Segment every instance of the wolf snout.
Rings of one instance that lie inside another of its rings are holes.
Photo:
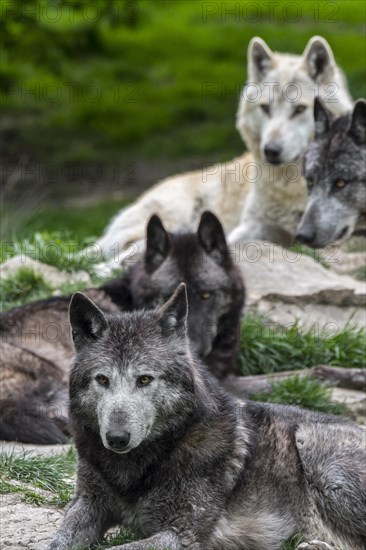
[[[301,243],[311,247],[312,246],[314,245],[316,238],[316,232],[314,228],[309,226],[310,227],[305,227],[299,230],[296,235],[296,240]]]
[[[264,153],[267,160],[269,162],[272,164],[279,164],[281,161],[282,146],[278,143],[274,141],[269,141],[264,147]]]
[[[130,441],[131,435],[128,431],[108,431],[106,434],[106,439],[107,443],[111,450],[118,452],[125,450],[128,445]]]

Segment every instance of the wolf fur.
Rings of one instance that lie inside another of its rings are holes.
[[[229,162],[206,167],[200,170],[168,178],[147,191],[132,205],[120,211],[110,224],[98,242],[106,257],[110,258],[119,248],[119,257],[121,261],[135,253],[144,237],[144,222],[154,213],[160,214],[169,231],[184,229],[194,230],[197,226],[201,212],[207,209],[215,213],[221,220],[231,243],[246,239],[266,239],[283,243],[292,240],[306,204],[306,186],[301,174],[301,156],[314,135],[314,122],[312,112],[314,97],[318,95],[325,99],[336,114],[341,114],[350,109],[352,104],[343,74],[337,66],[330,45],[321,37],[313,37],[308,43],[302,56],[273,53],[261,38],[252,38],[248,51],[248,82],[241,95],[237,118],[237,127],[250,152]]]
[[[310,145],[304,157],[304,174],[308,184],[309,195],[307,205],[297,232],[297,240],[315,248],[320,248],[355,234],[366,234],[366,101],[362,99],[356,102],[352,112],[337,118],[330,112],[320,100],[316,98],[314,110],[316,133],[315,139]]]
[[[122,276],[104,284],[99,288],[86,291],[88,296],[95,301],[102,310],[109,313],[142,308],[153,308],[165,302],[180,282],[186,281],[190,305],[189,331],[194,349],[216,377],[223,378],[229,374],[239,374],[237,361],[241,314],[244,302],[244,286],[241,273],[230,257],[221,223],[212,213],[204,212],[197,233],[168,234],[158,216],[153,216],[147,226],[147,247],[144,257],[125,272]],[[68,417],[65,407],[68,379],[73,350],[68,319],[69,295],[35,302],[6,312],[0,316],[0,351],[2,355],[0,374],[2,385],[0,405],[0,438],[11,440],[17,439],[29,443],[58,443],[66,440]],[[38,422],[34,420],[38,412]]]
[[[98,542],[108,528],[119,524],[133,531],[142,540],[117,547],[126,550],[184,550],[279,550],[285,541],[301,532],[307,541],[320,540],[324,546],[301,546],[309,549],[332,548],[354,550],[364,548],[366,537],[366,433],[363,428],[334,417],[308,412],[297,408],[239,401],[229,396],[193,355],[187,336],[187,299],[183,283],[167,303],[154,311],[139,311],[125,314],[105,315],[86,297],[79,293],[75,294],[70,305],[70,318],[76,354],[70,377],[70,412],[79,461],[76,493],[63,522],[48,550],[74,549]]]

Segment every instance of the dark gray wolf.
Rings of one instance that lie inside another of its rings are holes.
[[[165,302],[180,282],[186,281],[190,305],[189,332],[194,350],[205,362],[213,374],[219,378],[238,373],[237,359],[240,328],[240,319],[244,301],[244,287],[241,274],[230,256],[221,224],[213,214],[207,212],[202,215],[197,233],[168,234],[157,216],[152,217],[147,226],[147,245],[145,256],[122,276],[103,285],[99,288],[87,290],[87,294],[105,312],[143,308],[152,308]],[[73,350],[68,319],[69,296],[52,298],[23,306],[4,313],[0,318],[0,334],[3,360],[0,371],[3,387],[0,404],[0,438],[33,443],[59,443],[67,440],[67,413],[64,396],[67,392],[67,383]]]
[[[244,550],[279,550],[286,540],[301,532],[308,543],[301,544],[300,549],[319,550],[339,548],[353,550],[364,548],[366,536],[366,431],[359,426],[328,416],[307,412],[297,408],[238,401],[229,396],[194,356],[187,337],[187,300],[184,283],[166,304],[154,310],[111,315],[104,315],[86,296],[76,293],[70,303],[70,318],[76,354],[70,377],[70,412],[79,460],[76,494],[57,533],[47,550],[61,550],[83,548],[100,540],[109,527],[120,524],[136,533],[141,541],[115,547],[125,550]]]
[[[304,157],[304,173],[308,186],[308,202],[297,232],[297,240],[314,248],[320,248],[335,242],[349,237],[353,234],[366,234],[366,101],[362,99],[356,102],[353,111],[346,115],[336,118],[324,105],[321,100],[315,99],[314,113],[316,132],[315,140],[311,143]]]

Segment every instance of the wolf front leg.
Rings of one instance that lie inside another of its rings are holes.
[[[165,531],[146,539],[127,544],[114,547],[107,550],[180,550],[183,548],[181,543],[177,534],[172,531]],[[199,550],[199,546],[191,545],[188,547],[192,550]]]
[[[108,511],[100,501],[82,496],[78,496],[72,502],[68,510],[60,528],[51,543],[47,546],[47,550],[70,550],[87,547],[101,539],[106,530],[113,524],[110,520]]]

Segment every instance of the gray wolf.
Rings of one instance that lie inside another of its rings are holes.
[[[194,356],[187,337],[187,299],[183,283],[168,302],[155,310],[105,315],[83,294],[75,294],[70,305],[70,319],[76,353],[70,376],[70,411],[79,461],[76,493],[62,524],[47,550],[61,550],[82,548],[99,541],[109,527],[120,524],[134,532],[142,540],[117,547],[126,550],[184,550],[279,550],[286,540],[301,532],[306,542],[299,547],[307,550],[339,548],[354,550],[364,548],[366,532],[366,432],[362,427],[328,416],[308,412],[297,408],[238,401],[229,396]]]
[[[308,186],[308,202],[297,232],[297,240],[314,248],[320,248],[349,237],[353,234],[366,234],[366,101],[362,99],[356,102],[353,111],[340,117],[335,117],[320,100],[315,99],[314,112],[316,132],[315,139],[308,148],[304,156],[304,173]]]
[[[169,231],[196,229],[202,211],[209,210],[215,213],[222,222],[231,244],[246,239],[261,239],[285,241],[292,240],[306,204],[306,186],[301,174],[301,156],[314,135],[313,105],[314,97],[318,95],[325,99],[336,114],[341,114],[351,109],[352,103],[343,74],[337,66],[330,45],[321,37],[313,37],[308,43],[302,55],[274,54],[261,38],[252,38],[248,50],[248,82],[241,95],[236,125],[250,152],[226,163],[207,166],[200,170],[168,178],[152,187],[133,204],[120,211],[111,222],[98,242],[106,258],[110,258],[115,251],[118,243],[121,261],[130,256],[144,238],[144,223],[153,213],[157,213],[164,221]]]
[[[230,374],[239,374],[237,361],[240,330],[240,322],[244,301],[244,286],[241,273],[229,254],[222,227],[218,219],[210,212],[204,212],[196,233],[168,234],[158,216],[153,216],[147,225],[147,245],[144,257],[125,271],[123,275],[108,282],[96,289],[90,289],[86,292],[104,312],[128,311],[141,308],[153,308],[165,302],[180,282],[184,281],[187,285],[190,306],[189,333],[195,351],[218,379]],[[65,407],[69,371],[73,350],[68,319],[69,295],[36,302],[8,311],[0,316],[0,345],[3,359],[1,364],[2,392],[0,404],[0,437],[9,440],[17,439],[29,443],[58,443],[66,440],[68,431],[68,416]]]

